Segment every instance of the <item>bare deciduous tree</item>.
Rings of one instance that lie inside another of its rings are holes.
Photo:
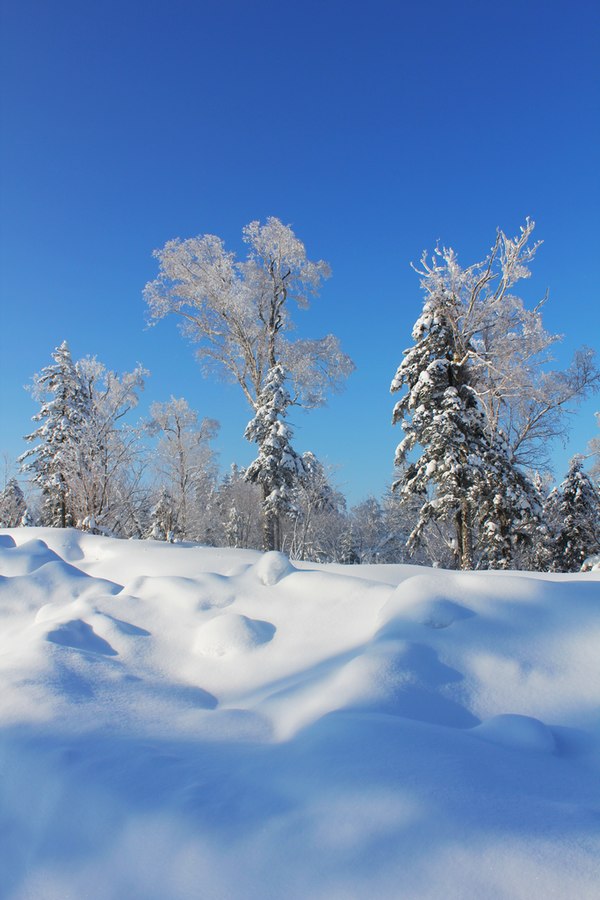
[[[271,216],[263,226],[256,220],[243,229],[243,238],[249,249],[246,260],[238,261],[218,236],[206,235],[185,240],[173,239],[154,254],[159,263],[159,276],[145,286],[144,294],[152,322],[173,313],[182,319],[183,333],[197,345],[197,354],[205,373],[216,372],[238,383],[250,405],[254,410],[268,370],[281,362],[289,374],[293,402],[309,407],[324,404],[326,391],[338,389],[354,367],[333,335],[317,340],[290,340],[288,335],[293,326],[290,314],[290,303],[306,309],[310,297],[316,295],[323,279],[330,275],[329,266],[323,261],[313,262],[307,258],[305,246],[294,234],[291,227]]]
[[[154,468],[163,488],[167,489],[174,502],[174,506],[177,511],[177,523],[181,535],[189,539],[200,540],[204,535],[208,507],[216,482],[216,469],[215,454],[210,443],[217,434],[219,423],[207,418],[200,420],[197,412],[189,407],[185,399],[172,397],[165,403],[153,403],[150,409],[150,420],[147,426],[149,433],[159,437],[154,460]]]

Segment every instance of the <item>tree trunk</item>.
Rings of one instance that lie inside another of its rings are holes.
[[[278,518],[276,514],[271,511],[265,511],[263,514],[263,550],[266,552],[279,549],[278,540]],[[263,507],[269,493],[264,484],[262,487],[263,503]]]
[[[473,568],[472,535],[471,520],[469,507],[467,501],[462,501],[461,505],[456,517],[457,549],[457,556],[458,568],[462,570],[469,570]]]

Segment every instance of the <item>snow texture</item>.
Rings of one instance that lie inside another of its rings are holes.
[[[229,900],[359,900],[408,898],[412,900],[597,898],[600,868],[600,572],[554,575],[443,571],[409,566],[292,565],[283,554],[113,539],[72,530],[17,528],[0,532],[0,896],[9,900],[120,900],[124,897]]]

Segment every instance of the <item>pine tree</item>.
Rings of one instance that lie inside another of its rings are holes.
[[[25,522],[27,515],[27,506],[23,492],[20,486],[15,478],[11,478],[7,483],[5,488],[0,494],[0,527],[11,528],[18,527]]]
[[[589,476],[583,469],[583,457],[575,456],[571,461],[568,474],[558,490],[557,513],[558,528],[555,542],[553,567],[554,571],[576,572],[580,570],[582,564],[587,557],[600,550],[600,498]]]
[[[73,447],[77,445],[79,432],[89,417],[89,408],[81,379],[73,362],[68,344],[65,340],[52,354],[55,364],[44,368],[34,380],[33,395],[42,401],[41,409],[32,419],[42,424],[24,440],[35,444],[19,458],[23,471],[33,473],[32,481],[41,488],[43,503],[41,516],[42,524],[62,528],[75,524],[69,496],[69,470]]]
[[[293,509],[293,486],[305,472],[304,462],[291,445],[292,431],[284,421],[291,399],[285,385],[286,373],[282,365],[275,365],[268,371],[264,386],[260,393],[255,417],[248,424],[244,434],[247,439],[259,445],[259,455],[246,470],[245,477],[249,482],[259,484],[263,494],[263,550],[281,549],[280,517]]]

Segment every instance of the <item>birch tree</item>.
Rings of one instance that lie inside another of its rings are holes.
[[[177,527],[180,534],[187,539],[201,540],[204,536],[210,502],[216,483],[216,459],[211,443],[218,431],[219,425],[215,420],[205,418],[201,420],[195,410],[191,409],[185,399],[172,397],[168,402],[151,404],[150,419],[147,426],[149,433],[158,436],[153,466],[160,482],[172,499],[176,513]]]
[[[293,329],[292,306],[305,310],[330,272],[327,262],[308,260],[305,247],[289,226],[270,216],[264,225],[255,220],[243,229],[243,239],[248,249],[246,259],[238,260],[233,252],[227,251],[221,237],[204,235],[184,240],[174,239],[153,253],[159,264],[159,276],[145,286],[144,294],[152,323],[172,314],[180,320],[183,332],[196,346],[196,353],[205,374],[216,374],[238,384],[251,408],[255,410],[268,370],[278,364],[284,364],[290,381],[292,402],[307,407],[323,405],[328,392],[339,390],[354,367],[350,359],[341,349],[338,339],[331,334],[319,340],[292,339],[289,334]]]

